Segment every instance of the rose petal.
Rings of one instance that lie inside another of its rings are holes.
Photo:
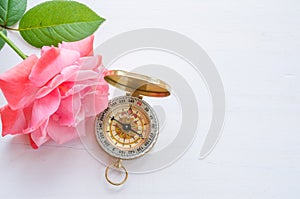
[[[38,59],[35,55],[31,55],[26,59],[15,67],[0,75],[0,87],[8,103],[8,104],[13,110],[25,107],[27,105],[32,102],[38,89],[34,84],[32,84],[28,78],[29,75],[33,66],[37,63]]]
[[[36,99],[33,105],[32,112],[31,120],[29,128],[24,131],[27,132],[32,132],[39,128],[58,108],[61,100],[60,94],[58,89],[56,89],[44,97],[39,99]]]
[[[80,70],[79,72],[78,70],[78,74],[76,78],[76,81],[82,81],[92,79],[97,79],[99,77],[99,73],[91,70]]]
[[[59,144],[62,144],[76,138],[78,138],[78,134],[76,128],[74,127],[61,126],[59,123],[51,118],[50,118],[47,129],[48,133],[48,134],[53,140]]]
[[[59,44],[59,48],[67,49],[76,51],[80,53],[80,57],[88,56],[92,56],[93,54],[93,46],[94,36],[92,35],[82,40],[74,42],[62,42],[62,44]]]
[[[86,117],[94,116],[103,111],[108,105],[108,94],[105,94],[99,91],[99,90],[95,90],[97,91],[91,92],[85,95],[81,102],[82,104],[81,106],[84,111]]]
[[[2,124],[2,136],[4,136],[8,134],[14,135],[17,134],[21,134],[23,133],[23,129],[27,127],[27,122],[22,109],[12,110],[8,105],[6,106],[1,108],[0,112]]]
[[[80,56],[79,52],[73,51],[74,50],[60,49],[56,48],[52,47],[52,48],[46,51],[38,61],[36,65],[33,67],[29,77],[30,80],[39,87],[43,86],[45,84],[56,75],[62,71],[65,68],[71,65],[74,65],[77,60],[78,60]]]
[[[99,67],[102,63],[102,56],[98,55],[94,55],[96,56],[82,57],[81,57],[79,61],[80,69],[83,70],[93,70],[97,67]]]
[[[41,98],[48,94],[58,87],[60,88],[60,85],[64,82],[70,79],[78,70],[78,66],[69,66],[71,67],[64,68],[61,73],[57,75],[44,86],[39,90],[36,96],[37,99]],[[68,91],[67,90],[63,90],[63,91],[64,93]],[[64,87],[62,87],[62,89],[66,88]]]
[[[31,140],[34,143],[33,148],[37,148],[43,144],[50,140],[50,138],[47,134],[47,132],[48,120],[47,120],[40,126],[41,127],[37,129],[30,134]]]
[[[107,96],[108,96],[109,88],[109,86],[107,82],[102,78],[102,80],[101,78],[97,85],[97,90],[101,92],[101,93],[106,95]]]
[[[101,112],[105,109],[107,108],[108,104],[108,93],[98,92],[95,96],[95,113],[97,114]]]
[[[73,95],[62,99],[60,105],[58,109],[55,113],[52,119],[56,121],[62,126],[75,126],[75,120],[77,113],[78,113],[81,106],[80,98],[78,94],[77,95]]]
[[[83,95],[91,90],[92,87],[96,87],[98,83],[97,81],[93,80],[84,80],[86,81],[79,82],[75,82],[75,86],[74,84],[72,91],[73,89],[73,93],[81,93],[79,94]]]
[[[30,142],[30,146],[31,145],[33,149],[38,149],[38,147],[34,142],[32,139],[30,134],[28,134]]]
[[[87,93],[91,91],[92,92],[97,89],[98,90],[102,90],[100,91],[108,93],[108,84],[101,75],[102,73],[103,72],[100,72],[97,78],[89,79],[85,79],[85,81],[83,77],[81,81],[76,81],[74,86],[73,87],[73,92],[76,93],[80,92],[82,96],[82,97]]]

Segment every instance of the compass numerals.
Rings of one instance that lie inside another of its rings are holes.
[[[121,150],[118,150],[118,153],[121,154],[125,154],[125,151]]]
[[[147,148],[150,144],[151,145],[154,140],[155,134],[151,133],[150,134],[148,138],[142,146],[137,149],[139,151],[141,151],[145,148],[143,147]]]
[[[125,103],[127,101],[125,99],[121,99],[120,98],[119,103]]]
[[[154,128],[157,126],[154,124],[152,124],[151,127]]]
[[[108,108],[98,115],[96,119],[96,137],[99,144],[108,154],[117,158],[126,159],[132,159],[143,155],[149,151],[154,145],[158,136],[158,121],[153,109],[143,100],[135,97],[127,96],[122,96],[120,97],[116,97],[109,101]],[[129,125],[129,127],[123,125]]]
[[[133,104],[135,101],[132,99],[128,99],[128,102]]]
[[[117,105],[117,102],[116,101],[112,101],[110,105],[109,103],[109,106],[113,106]],[[109,108],[109,107],[108,106],[108,108]]]
[[[109,146],[111,144],[106,140],[104,140],[103,143],[105,146]]]
[[[136,153],[136,151],[135,150],[131,150],[127,152],[129,153],[127,154],[131,155]]]
[[[110,111],[110,107],[108,107],[100,114],[99,119],[101,121],[103,121],[104,117],[106,114],[106,113]],[[101,125],[100,127],[102,128],[102,124],[100,123],[99,125]]]

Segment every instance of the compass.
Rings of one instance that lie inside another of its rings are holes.
[[[133,159],[141,156],[150,150],[155,143],[158,136],[158,121],[154,111],[148,103],[136,97],[128,96],[121,96],[112,99],[109,103],[108,108],[104,111],[101,114],[97,119],[97,138],[100,146],[111,156],[122,159]]]
[[[105,110],[96,116],[95,128],[96,138],[101,148],[109,155],[116,158],[116,161],[109,165],[106,169],[105,176],[108,182],[114,185],[122,185],[127,179],[128,173],[121,160],[129,160],[141,157],[151,150],[155,144],[159,133],[159,123],[155,112],[151,106],[147,102],[143,100],[143,96],[154,97],[165,97],[170,95],[170,89],[168,85],[161,80],[135,73],[118,70],[112,70],[107,72],[106,73],[104,79],[110,84],[122,90],[126,91],[126,95],[113,98],[109,101],[108,106]],[[121,182],[113,182],[108,176],[109,169],[113,167],[119,169],[123,169],[125,176]]]

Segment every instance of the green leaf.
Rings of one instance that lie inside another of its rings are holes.
[[[5,26],[11,26],[18,22],[20,20],[24,13],[26,9],[27,4],[27,0],[0,0],[0,25]]]
[[[2,49],[5,44],[5,41],[4,40],[0,38],[0,51]],[[7,36],[7,31],[5,29],[1,29],[0,27],[0,31],[6,36]]]
[[[21,20],[19,26],[19,30],[22,37],[30,44],[36,47],[48,46],[52,45],[56,46],[63,41],[77,41],[82,39],[94,33],[105,19],[99,16],[89,8],[83,4],[73,1],[50,1],[38,5],[27,11]]]

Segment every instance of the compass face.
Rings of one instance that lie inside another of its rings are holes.
[[[156,142],[158,134],[158,120],[152,108],[144,101],[138,98],[129,96],[122,96],[111,99],[109,102],[108,108],[98,115],[97,115],[95,124],[96,132],[96,137],[99,144],[108,154],[114,157],[122,159],[133,159],[142,156],[150,150]]]

